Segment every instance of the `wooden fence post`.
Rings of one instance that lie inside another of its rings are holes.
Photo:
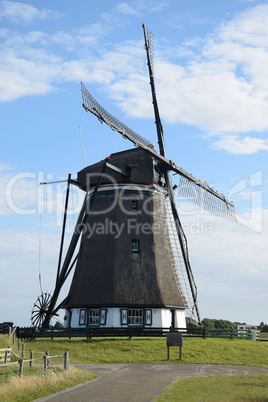
[[[131,324],[129,327],[129,339],[132,339],[133,333],[133,329]]]
[[[43,355],[44,363],[44,373],[45,375],[47,370],[48,364],[48,357],[46,354],[44,357]]]
[[[20,359],[19,362],[19,378],[21,378],[23,374],[23,359]]]
[[[5,357],[4,364],[7,364],[7,356],[9,352],[6,348],[5,353]]]
[[[49,367],[49,351],[46,351],[45,353],[47,357],[47,367]]]
[[[64,354],[64,369],[65,371],[69,370],[69,353],[67,350]]]
[[[24,356],[25,344],[22,344],[22,354],[21,354],[23,358]]]
[[[33,357],[33,350],[30,350],[30,359],[29,366],[32,367]]]
[[[206,335],[206,328],[204,325],[203,332],[203,339],[205,339]]]

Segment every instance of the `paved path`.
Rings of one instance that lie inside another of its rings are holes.
[[[37,400],[41,402],[49,401],[64,402],[86,401],[111,402],[148,402],[152,401],[168,386],[178,377],[222,375],[240,375],[263,374],[268,375],[268,369],[259,367],[223,365],[181,364],[77,364],[76,367],[89,371],[98,375],[97,379],[76,386],[56,393],[46,397]]]

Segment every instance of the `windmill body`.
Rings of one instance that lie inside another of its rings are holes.
[[[171,175],[171,171],[180,176],[177,192],[211,213],[236,222],[234,204],[214,190],[205,182],[199,180],[178,166],[167,157],[162,126],[155,91],[153,60],[153,34],[143,25],[148,66],[159,148],[159,154],[149,141],[132,130],[102,107],[81,83],[83,107],[125,138],[135,144],[137,148],[113,154],[107,159],[85,168],[78,173],[77,180],[68,179],[63,230],[55,288],[52,296],[49,302],[42,294],[40,303],[35,304],[32,314],[32,322],[34,326],[41,325],[48,328],[51,319],[60,308],[65,308],[65,327],[77,327],[93,325],[107,327],[125,327],[132,325],[163,328],[174,327],[185,328],[185,314],[197,323],[201,322],[197,301],[197,290],[190,264],[187,242],[177,209]],[[70,244],[63,263],[61,263],[69,188],[69,184],[74,184],[85,192],[85,197]],[[68,296],[56,307],[57,300],[61,289],[74,266],[75,270]],[[81,241],[78,254],[74,256],[80,237]]]
[[[178,327],[185,328],[185,303],[176,283],[173,260],[172,245],[166,218],[166,200],[167,192],[160,164],[144,150],[137,148],[110,155],[109,165],[117,169],[106,171],[84,225],[78,259],[70,290],[65,302],[66,315],[65,326],[74,327],[92,325],[115,327],[134,325],[145,327]],[[84,169],[78,173],[78,181],[82,189],[89,192],[95,187],[101,173],[105,160]]]

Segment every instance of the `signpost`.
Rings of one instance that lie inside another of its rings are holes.
[[[180,360],[181,358],[182,339],[182,334],[180,333],[168,333],[167,336],[167,357],[169,360],[169,347],[171,346],[175,346],[180,347]]]

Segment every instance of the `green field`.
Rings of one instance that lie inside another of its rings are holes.
[[[170,359],[167,360],[166,338],[97,338],[88,340],[79,338],[68,340],[70,339],[40,339],[23,342],[25,346],[25,359],[29,359],[29,350],[35,351],[34,357],[39,356],[47,350],[51,356],[61,354],[68,350],[70,357],[70,363],[151,363],[226,364],[259,366],[268,368],[268,342],[254,342],[250,340],[207,338],[209,339],[195,338],[183,338],[182,359],[179,361],[179,348],[170,348]],[[260,400],[264,401],[263,396],[267,392],[268,376],[260,376],[244,377],[238,376],[234,377],[220,377],[188,378],[180,379],[161,395],[159,400],[205,400],[209,401],[215,400],[215,392],[222,390],[222,397],[218,400],[235,400],[241,389],[245,392],[244,400]],[[42,395],[67,387],[75,383],[79,383],[91,378],[83,372],[77,372],[69,378],[62,373],[58,385],[54,378],[53,388],[46,387],[41,390],[42,394],[34,395],[33,399],[29,399],[31,386],[27,385],[27,399],[21,399],[26,390],[20,389],[19,393],[20,399],[15,399],[15,395],[11,400],[25,400],[29,401]],[[18,352],[18,342],[11,346],[11,339],[6,336],[0,336],[0,348],[12,346],[14,352]],[[7,400],[1,393],[9,387],[9,392],[15,393],[14,381],[20,383],[17,379],[12,379],[12,386],[7,384],[0,386],[0,400]],[[224,393],[227,387],[234,399],[226,398]],[[182,389],[188,388],[187,395],[182,394]],[[36,391],[35,380],[31,383],[34,391]],[[51,381],[47,376],[46,381]],[[242,386],[249,383],[247,387]],[[203,396],[202,392],[207,392]]]
[[[67,339],[40,339],[25,342],[25,349],[44,352],[48,350],[52,356],[69,350],[71,363],[164,363],[168,362],[181,363],[222,364],[235,364],[268,367],[268,343],[248,340],[208,338],[207,339],[193,338],[183,338],[182,359],[179,361],[179,348],[170,348],[170,361],[167,360],[166,338],[96,338],[91,340],[72,338],[71,340]]]
[[[218,401],[222,402],[243,401],[268,401],[268,376],[262,375],[244,376],[229,376],[227,377],[219,376],[192,378],[179,378],[157,398],[157,402],[172,401],[200,401],[213,402]]]

